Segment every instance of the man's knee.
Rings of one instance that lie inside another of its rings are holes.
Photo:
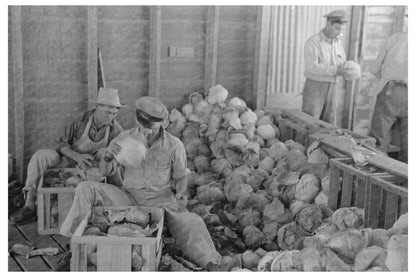
[[[59,162],[60,158],[60,157],[59,153],[54,150],[50,149],[40,149],[35,152],[31,159],[33,161],[40,161],[56,163]]]
[[[92,194],[94,190],[95,186],[93,182],[89,181],[82,181],[76,186],[75,193],[77,195],[87,196]]]

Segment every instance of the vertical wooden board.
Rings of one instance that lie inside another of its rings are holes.
[[[369,210],[368,215],[369,213],[369,226],[366,227],[376,228],[379,228],[379,220],[381,207],[381,203],[382,191],[377,185],[371,184],[371,189]]]
[[[59,193],[58,196],[58,214],[59,212],[58,218],[59,222],[59,226],[61,226],[66,217],[66,216],[68,213],[73,201],[73,194],[71,193]]]
[[[332,210],[336,210],[338,207],[338,194],[340,186],[340,173],[341,173],[339,168],[333,165],[331,165],[330,170],[330,186],[328,196],[328,205]]]
[[[71,253],[70,270],[73,271],[81,271],[79,266],[80,264],[80,244],[76,243],[71,243]]]
[[[160,91],[160,75],[161,66],[160,68],[161,58],[161,28],[161,6],[151,6],[150,19],[150,42],[149,65],[149,90],[148,95],[158,98]]]
[[[400,202],[400,215],[404,214],[408,212],[408,198],[406,197],[401,197]]]
[[[366,179],[356,177],[357,182],[356,189],[356,206],[360,208],[364,208],[366,202],[367,196],[367,192],[369,195],[369,187],[367,187],[368,180],[367,182]]]
[[[45,193],[44,196],[44,229],[49,229],[50,227],[50,219],[51,213],[50,196],[52,196],[48,193]]]
[[[98,55],[97,46],[98,37],[97,28],[97,6],[88,6],[88,13],[87,24],[88,28],[87,32],[88,48],[88,100],[93,101],[96,99],[98,91],[98,82],[97,53]],[[94,104],[88,101],[89,108],[92,108]]]
[[[38,232],[41,233],[44,228],[45,224],[44,219],[45,218],[44,215],[44,194],[42,193],[38,193],[37,200],[37,216]]]
[[[156,251],[155,244],[150,245],[148,244],[142,246],[142,257],[144,258],[145,262],[143,266],[142,271],[155,271],[156,269],[156,260],[155,262],[156,256]]]
[[[344,171],[343,178],[342,189],[341,198],[341,202],[340,207],[350,207],[352,203],[351,204],[352,196],[353,180],[353,176],[348,172]]]
[[[132,252],[131,245],[97,245],[97,271],[131,271],[131,254]]]
[[[386,192],[386,200],[384,208],[385,212],[384,217],[384,228],[387,229],[391,228],[394,223],[398,217],[398,197],[392,193],[388,192]]]

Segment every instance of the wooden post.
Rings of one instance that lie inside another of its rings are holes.
[[[206,40],[205,65],[205,73],[204,90],[204,94],[211,87],[216,84],[217,65],[218,53],[218,46],[219,24],[219,19],[220,7],[216,6],[209,6],[208,9],[207,23]]]
[[[24,176],[24,142],[25,134],[24,111],[24,100],[23,77],[22,31],[21,16],[21,6],[11,6],[11,29],[12,35],[11,42],[12,74],[12,87],[14,103],[14,116],[15,134],[14,132],[15,146],[14,153],[16,161],[16,178],[21,182],[23,182]]]
[[[253,91],[257,96],[257,109],[261,109],[265,108],[266,104],[266,76],[267,70],[268,52],[269,38],[270,20],[271,6],[261,6],[257,8],[257,18],[255,56],[255,62],[253,87]]]
[[[97,49],[97,40],[98,42],[97,33],[97,6],[88,6],[88,12],[87,27],[88,29],[87,33],[88,47],[88,101],[95,101],[97,96],[98,90],[98,75],[97,60],[98,56]],[[91,109],[95,104],[88,102],[88,108]]]
[[[161,51],[161,6],[155,6],[151,7],[150,18],[150,44],[149,67],[149,88],[148,95],[154,97],[159,98],[160,86],[160,73]]]
[[[361,65],[362,58],[361,56],[363,44],[365,20],[366,16],[366,6],[352,6],[352,14],[350,36],[350,43],[348,56],[348,60],[353,60]],[[359,80],[355,81],[346,81],[346,86],[342,127],[347,129],[352,130],[353,124],[353,115],[355,98],[355,94],[359,89]]]

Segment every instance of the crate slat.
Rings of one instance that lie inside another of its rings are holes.
[[[397,215],[398,203],[398,196],[390,192],[386,192],[385,212],[384,223],[384,228],[387,229],[391,228],[398,217]]]
[[[340,175],[341,174],[340,169],[331,165],[330,182],[330,186],[328,196],[328,207],[334,210],[337,208],[338,202],[338,194],[340,187],[339,181]]]
[[[343,207],[350,207],[351,205],[352,196],[353,180],[353,176],[349,173],[346,171],[344,171],[343,176],[342,189],[341,198],[341,202],[340,206]]]
[[[59,226],[61,226],[67,215],[71,207],[73,200],[73,194],[69,193],[59,193],[58,196],[58,214],[59,212],[58,218]]]
[[[370,207],[368,212],[369,216],[369,221],[367,226],[373,228],[378,228],[379,226],[379,222],[382,198],[382,190],[377,186],[371,183],[370,188]]]
[[[131,261],[132,249],[131,245],[118,245],[99,244],[97,247],[97,269],[100,271],[131,271]]]
[[[50,203],[51,199],[51,194],[45,194],[44,197],[45,202],[44,203],[44,223],[45,221],[44,229],[49,229],[51,224],[51,207]]]
[[[356,193],[356,201],[355,205],[360,208],[364,208],[365,206],[366,196],[367,194],[370,195],[370,188],[371,187],[367,186],[367,182],[363,179],[359,178],[357,178]]]

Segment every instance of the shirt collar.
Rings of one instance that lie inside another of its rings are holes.
[[[320,36],[321,41],[324,41],[330,44],[332,44],[332,42],[338,42],[340,38],[338,37],[340,36],[338,36],[333,39],[331,39],[326,36],[325,35],[323,31],[323,29],[322,29],[319,34]]]

